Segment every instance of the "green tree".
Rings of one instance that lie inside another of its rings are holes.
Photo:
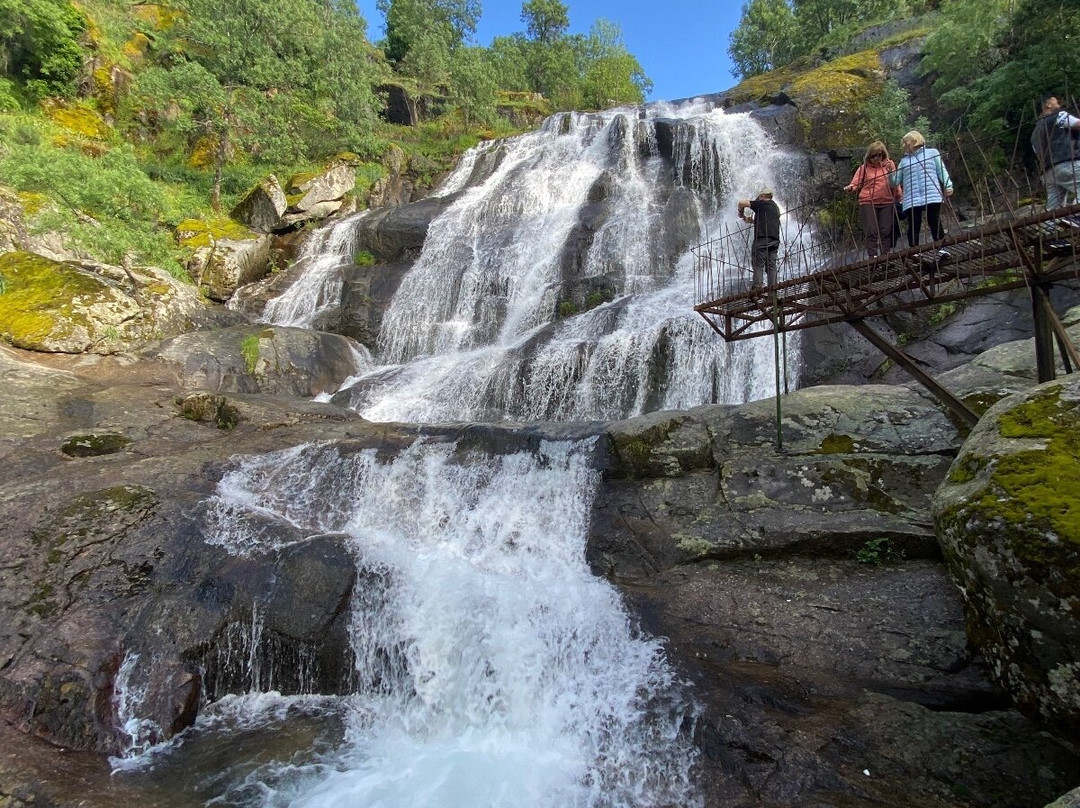
[[[745,78],[788,64],[798,58],[819,50],[830,51],[846,45],[852,35],[869,22],[890,19],[907,10],[910,4],[919,4],[919,0],[750,0],[743,7],[740,22],[729,38],[729,53],[734,65],[734,75]]]
[[[82,63],[82,54],[77,40],[87,27],[82,14],[68,0],[0,0],[0,74],[6,74],[23,83],[34,97],[43,97],[50,94],[67,95],[72,92],[75,80]]]
[[[224,5],[215,0],[179,0],[185,14],[167,35],[175,38],[177,47],[163,49],[168,56],[157,71],[149,71],[137,81],[137,98],[160,128],[210,146],[214,176],[210,203],[220,212],[223,170],[231,155],[240,148],[261,159],[286,155],[312,157],[317,150],[347,141],[349,132],[370,132],[377,108],[371,87],[375,72],[364,39],[365,23],[348,0],[242,0]],[[269,110],[289,110],[289,120],[277,119]],[[286,131],[303,137],[292,143],[284,141]],[[311,124],[322,119],[322,129]]]
[[[1014,0],[946,0],[940,10],[937,22],[923,48],[924,58],[922,64],[923,72],[936,74],[934,88],[940,94],[960,86],[966,85],[976,78],[989,72],[1002,55],[998,43],[1011,21],[1009,12],[1015,4]]]
[[[743,6],[739,24],[729,36],[728,52],[733,64],[733,72],[736,77],[745,78],[763,73],[788,63],[794,58],[796,46],[796,24],[788,0],[751,0]]]
[[[411,49],[424,41],[424,47],[430,51],[435,46],[432,41],[441,41],[448,53],[471,40],[482,12],[480,0],[378,0],[377,7],[384,16],[386,31],[384,51],[388,59],[395,63],[403,61]]]
[[[521,19],[526,25],[528,35],[533,41],[546,45],[551,45],[561,39],[569,26],[568,7],[559,0],[529,0],[522,5]]]
[[[511,36],[497,37],[493,40],[489,50],[491,62],[495,73],[498,77],[498,88],[513,91],[527,91],[533,89],[529,80],[529,61],[532,44],[526,40],[523,34],[519,33]]]
[[[467,129],[474,121],[489,123],[494,119],[496,111],[496,98],[498,83],[488,52],[484,48],[468,47],[459,49],[455,52],[451,66],[451,91],[452,99],[462,111],[464,125]]]
[[[624,46],[620,26],[610,21],[598,19],[594,23],[585,42],[586,63],[583,70],[582,87],[582,100],[586,106],[599,109],[611,106],[643,103],[653,85],[638,61]]]
[[[1037,113],[1037,100],[1043,94],[1053,92],[1066,99],[1080,87],[1080,57],[1067,33],[1080,25],[1080,6],[1073,0],[1018,0],[1001,8],[1002,18],[995,18],[994,28],[996,35],[991,42],[983,42],[971,56],[977,64],[968,83],[959,84],[942,75],[940,89],[951,87],[939,98],[942,103],[967,115],[966,122],[972,129],[986,133],[1007,132],[1022,122],[1030,123]],[[974,5],[955,0],[944,5],[942,13],[947,25],[959,27],[976,19],[969,15],[984,15],[989,12]],[[937,71],[945,44],[939,40],[935,45],[931,66]]]
[[[530,41],[528,52],[528,76],[531,89],[544,95],[559,109],[571,109],[579,106],[581,97],[579,64],[581,63],[580,53],[584,50],[582,38],[565,37],[550,44]]]

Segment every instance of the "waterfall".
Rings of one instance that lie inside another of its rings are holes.
[[[489,808],[692,806],[701,804],[691,777],[697,755],[688,737],[693,715],[658,643],[635,630],[613,586],[592,575],[584,559],[586,533],[598,475],[589,465],[593,442],[545,442],[536,451],[462,460],[455,445],[420,441],[391,462],[380,461],[375,450],[351,451],[333,444],[306,446],[246,459],[222,480],[208,510],[208,540],[242,555],[276,547],[267,519],[312,536],[330,531],[346,535],[361,576],[353,599],[351,635],[359,684],[355,693],[338,701],[345,712],[345,734],[337,749],[308,764],[283,763],[253,788],[250,773],[243,782],[260,798],[243,804],[273,806],[380,806],[384,808]]]
[[[311,328],[319,314],[339,304],[343,285],[343,268],[352,265],[356,248],[356,225],[365,216],[366,212],[346,217],[325,228],[318,230],[304,245],[296,262],[304,268],[299,278],[280,295],[267,301],[260,321],[275,325]]]
[[[344,696],[232,694],[202,709],[194,728],[141,756],[154,762],[117,765],[158,782],[171,803],[258,808],[693,808],[703,803],[694,779],[698,755],[691,738],[697,708],[665,658],[661,642],[638,631],[612,584],[591,574],[584,556],[597,480],[592,441],[548,441],[531,451],[496,455],[425,439],[392,458],[344,444],[305,445],[237,461],[207,504],[205,538],[237,555],[267,554],[315,537],[342,536],[357,563],[349,632],[355,664],[354,691]],[[386,311],[375,353],[332,399],[378,421],[610,420],[715,402],[736,403],[771,395],[775,378],[770,340],[724,343],[695,312],[692,246],[734,222],[735,202],[769,184],[784,207],[786,159],[752,118],[695,103],[554,116],[538,131],[471,149],[436,193],[454,199],[429,226],[423,248]],[[343,272],[356,247],[360,213],[319,232],[300,257],[306,268],[299,282],[266,307],[266,322],[311,327],[339,303]],[[270,690],[282,677],[262,664],[262,614],[256,605],[249,620],[225,635],[216,660],[225,690]],[[144,751],[153,728],[138,724],[137,658],[124,665],[116,704],[134,755]]]
[[[701,104],[554,115],[538,131],[474,148],[446,182],[459,196],[429,227],[422,252],[402,282],[383,318],[374,370],[351,380],[333,400],[377,421],[583,420],[623,418],[654,410],[683,408],[709,403],[738,403],[771,395],[775,380],[772,347],[765,339],[725,344],[694,311],[694,268],[690,247],[733,222],[737,198],[755,196],[762,185],[776,186],[780,207],[786,194],[778,181],[788,159],[748,114],[728,114]],[[471,180],[477,162],[496,149],[500,155],[482,181]],[[790,339],[789,375],[797,377],[797,335]]]

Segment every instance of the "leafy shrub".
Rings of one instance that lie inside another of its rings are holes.
[[[0,0],[0,53],[4,58],[0,60],[9,75],[24,83],[29,95],[37,100],[50,95],[70,95],[74,87],[74,81],[82,64],[82,55],[77,38],[86,28],[85,20],[76,8],[66,0]]]
[[[869,540],[853,555],[858,563],[876,566],[891,563],[895,563],[903,560],[904,554],[903,550],[893,547],[888,537],[881,537]]]

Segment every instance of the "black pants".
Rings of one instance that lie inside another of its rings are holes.
[[[935,241],[943,237],[944,233],[940,219],[941,202],[909,208],[904,214],[909,246],[917,246],[920,242],[920,233],[924,216],[931,235],[931,239]]]

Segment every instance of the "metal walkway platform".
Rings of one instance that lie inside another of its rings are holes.
[[[814,260],[844,252],[800,233],[780,250],[777,283],[749,288],[749,233],[745,230],[695,248],[699,296],[708,299],[693,308],[727,341],[774,335],[845,321],[920,382],[962,421],[973,426],[979,416],[939,384],[899,347],[890,343],[866,322],[866,318],[1025,287],[1031,294],[1038,377],[1041,383],[1055,378],[1054,343],[1056,339],[1066,373],[1080,368],[1080,357],[1048,300],[1052,283],[1080,279],[1080,205],[1001,218],[924,245],[897,250],[872,258]],[[780,349],[777,345],[777,394],[779,443],[779,377]],[[859,255],[849,248],[847,256]]]
[[[703,286],[723,294],[693,307],[715,331],[729,341],[753,338],[939,304],[1016,288],[1042,285],[1080,277],[1080,204],[1069,207],[986,224],[933,242],[879,256],[822,268],[805,275],[784,279],[784,254],[781,258],[781,279],[774,285],[745,289],[749,268],[740,266],[734,273],[704,249],[698,253],[698,274],[714,278]]]

